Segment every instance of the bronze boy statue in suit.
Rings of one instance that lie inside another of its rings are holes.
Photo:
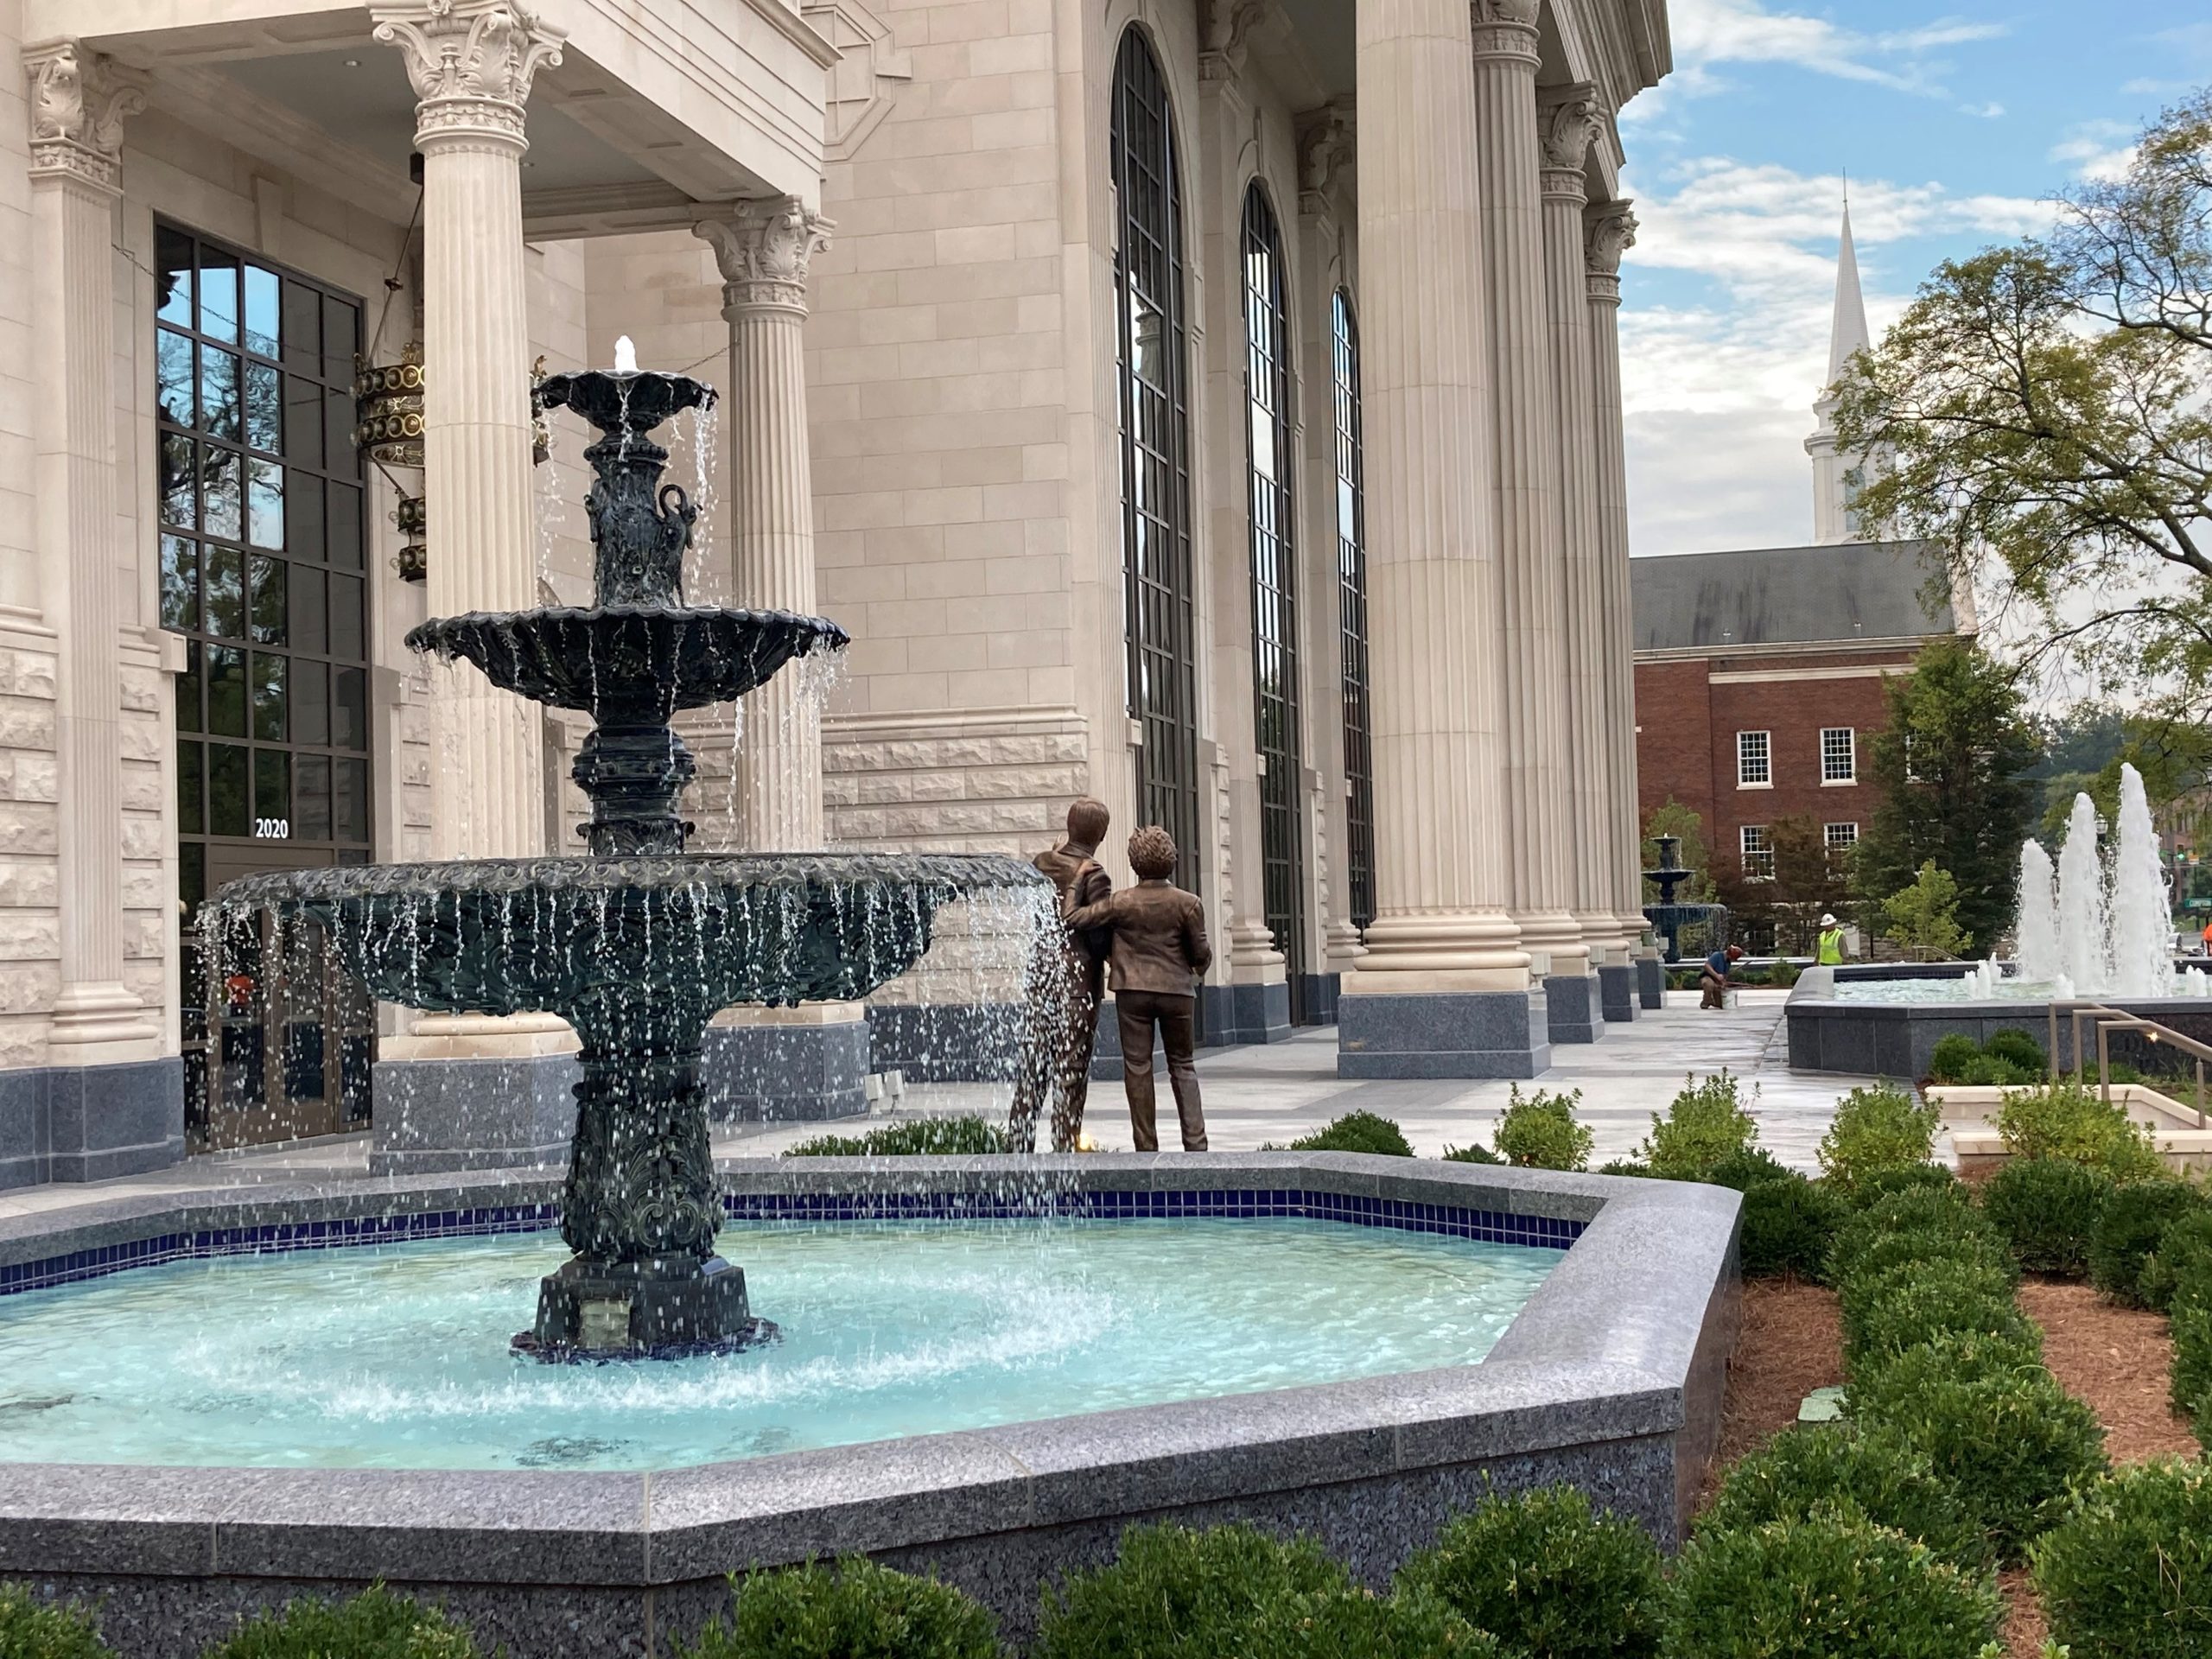
[[[1136,1150],[1158,1151],[1151,1058],[1155,1026],[1163,1042],[1185,1151],[1205,1151],[1207,1141],[1193,1057],[1194,980],[1206,970],[1211,961],[1200,899],[1171,884],[1178,851],[1165,830],[1149,825],[1132,835],[1128,848],[1138,884],[1076,911],[1069,918],[1072,928],[1111,928],[1110,957],[1128,1097]]]
[[[1056,982],[1048,992],[1058,1001],[1062,1025],[1045,1019],[1039,1035],[1024,1042],[1009,1128],[1017,1150],[1033,1147],[1035,1126],[1047,1091],[1052,1097],[1051,1145],[1056,1153],[1073,1150],[1082,1127],[1107,946],[1105,932],[1069,928],[1054,966]],[[1063,844],[1036,855],[1034,865],[1056,883],[1062,918],[1110,896],[1111,880],[1094,855],[1110,822],[1109,808],[1098,799],[1084,796],[1071,804],[1066,819],[1067,836]]]

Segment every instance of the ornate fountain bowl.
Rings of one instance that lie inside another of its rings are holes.
[[[674,713],[736,699],[764,683],[794,658],[844,648],[849,636],[834,622],[781,611],[643,605],[545,608],[514,613],[474,613],[423,622],[405,636],[410,649],[474,663],[493,684],[543,704],[636,720],[665,720]]]
[[[723,1006],[856,999],[912,967],[928,948],[937,912],[953,901],[997,893],[1035,903],[1051,886],[1030,864],[995,855],[818,853],[501,860],[323,868],[260,874],[228,883],[207,903],[207,918],[218,930],[266,910],[313,918],[328,930],[343,962],[380,998],[425,1010],[495,1014],[545,1010],[570,1019],[589,1046],[597,1037],[620,1046],[655,1026],[662,1040],[695,1050],[704,1020]]]

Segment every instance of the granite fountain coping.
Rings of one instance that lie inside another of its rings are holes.
[[[1137,1408],[656,1471],[301,1470],[0,1463],[0,1572],[620,1586],[670,1585],[812,1555],[882,1551],[1382,1478],[1581,1446],[1700,1433],[1715,1318],[1732,1323],[1738,1194],[1692,1185],[1338,1154],[1213,1154],[1007,1158],[737,1160],[719,1164],[725,1187],[736,1193],[997,1192],[1013,1172],[1062,1191],[1302,1190],[1580,1222],[1585,1227],[1483,1363],[1268,1392]],[[0,1222],[0,1266],[194,1230],[551,1202],[558,1183],[542,1173],[240,1188],[132,1197]]]

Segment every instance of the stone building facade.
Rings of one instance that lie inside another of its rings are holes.
[[[223,880],[257,868],[567,851],[579,807],[565,774],[583,732],[402,647],[423,617],[588,597],[579,431],[533,432],[529,374],[611,361],[615,340],[721,386],[716,417],[677,433],[675,475],[705,505],[693,600],[822,610],[855,636],[834,684],[786,680],[689,734],[702,765],[692,805],[706,843],[1036,851],[1078,792],[1103,796],[1122,826],[1168,824],[1222,945],[1202,997],[1209,1041],[1266,1040],[1333,1017],[1346,1075],[1526,1075],[1627,1012],[1637,914],[1626,525],[1614,311],[1632,219],[1619,195],[1619,107],[1669,67],[1658,0],[709,0],[672,10],[582,0],[1,0],[0,328],[16,336],[1,402],[0,864],[0,1184],[123,1173],[200,1147],[373,1127],[379,1168],[432,1168],[546,1156],[563,1141],[575,1038],[551,1017],[425,1016],[365,1006],[317,962],[215,984],[194,950],[194,906]],[[729,1014],[713,1064],[728,1110],[849,1111],[868,1065],[895,1065],[988,1001],[993,942],[971,931],[862,1007]],[[392,370],[421,355],[419,468],[353,447],[355,361]]]

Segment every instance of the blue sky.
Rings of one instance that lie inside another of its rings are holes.
[[[1811,470],[1802,448],[1826,363],[1836,237],[1846,171],[1870,322],[1878,337],[1934,264],[2047,224],[2050,193],[2117,166],[2143,120],[2212,75],[2212,4],[1913,4],[1890,0],[1821,7],[1776,0],[1669,0],[1675,72],[1622,111],[1626,179],[1643,228],[1624,266],[1622,336],[1633,550],[1640,554],[1802,543],[1811,538]]]

